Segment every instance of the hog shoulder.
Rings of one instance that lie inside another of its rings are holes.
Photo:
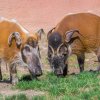
[[[78,51],[83,50],[87,52],[94,51],[99,47],[100,47],[100,17],[96,15],[88,13],[77,13],[79,14],[74,14],[66,16],[62,19],[60,23],[58,23],[55,29],[55,31],[59,32],[64,38],[65,40],[65,33],[70,30],[76,29],[80,31],[79,32],[82,34],[80,36],[79,34],[80,40],[76,40],[73,42],[71,46],[74,52]],[[81,39],[81,43],[80,41]]]
[[[16,45],[15,41],[14,40],[11,47],[9,47],[8,43],[8,39],[11,33],[15,32],[19,32],[22,39],[23,44],[26,40],[27,36],[27,31],[26,33],[18,23],[17,25],[17,22],[5,19],[0,19],[0,58],[4,58],[4,59],[8,60],[12,59],[15,55],[16,54],[20,51],[19,50]]]

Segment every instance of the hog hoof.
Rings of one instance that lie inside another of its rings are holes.
[[[98,68],[97,66],[97,71],[100,71],[100,65]]]
[[[0,76],[0,80],[2,80],[2,76]]]
[[[18,82],[18,78],[16,78],[12,80],[12,85],[16,85]]]

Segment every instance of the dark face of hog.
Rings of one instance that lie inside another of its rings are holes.
[[[68,51],[66,46],[67,45],[62,42],[62,38],[59,33],[55,33],[51,34],[48,38],[48,59],[52,68],[54,72],[57,76],[62,75],[64,74],[64,70],[66,66],[65,63],[66,59],[68,55],[67,56],[68,52],[67,54]]]
[[[39,30],[35,33],[30,35],[30,37],[28,37],[28,38],[25,45],[23,46],[21,52],[23,61],[28,65],[28,68],[33,78],[37,78],[35,77],[43,75],[42,74],[41,64],[40,57],[40,52],[38,44],[39,40],[41,40],[41,35],[44,34],[44,30],[42,29]]]
[[[57,32],[51,32],[56,28],[53,28],[53,29],[49,31],[47,38],[48,38],[48,59],[53,70],[56,75],[62,75],[66,74],[64,73],[65,71],[67,62],[66,61],[68,57],[68,56],[72,54],[72,51],[70,45],[75,41],[73,40],[79,39],[81,42],[80,38],[79,34],[80,35],[83,37],[79,31],[77,30],[70,30],[65,33],[65,39],[66,40],[62,40],[63,37]],[[72,35],[77,34],[74,36]]]
[[[39,50],[38,46],[36,46],[34,47],[28,44],[24,45],[24,46],[21,52],[22,54],[23,61],[28,65],[28,68],[33,78],[37,78],[35,77],[42,75],[42,72],[40,59]]]

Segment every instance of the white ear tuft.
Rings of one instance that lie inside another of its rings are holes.
[[[43,29],[41,29],[37,31],[37,33],[40,39],[41,39],[41,34],[45,34],[45,33]]]
[[[72,52],[72,49],[70,45],[68,47],[68,56],[71,56]]]

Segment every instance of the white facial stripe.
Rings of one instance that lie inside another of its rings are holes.
[[[57,54],[59,54],[59,50],[63,44],[63,42],[57,49]]]
[[[54,56],[54,51],[52,47],[53,46],[48,45],[49,47],[52,51],[52,52]]]

